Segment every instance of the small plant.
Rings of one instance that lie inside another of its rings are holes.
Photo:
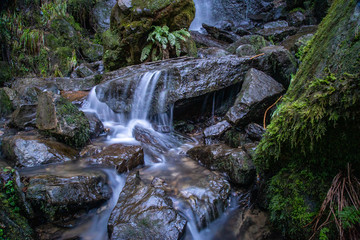
[[[23,47],[25,51],[29,51],[30,54],[38,54],[40,51],[41,47],[45,45],[44,36],[44,34],[42,30],[36,29],[32,29],[28,28],[24,30],[20,38],[20,47]]]
[[[51,20],[59,16],[65,17],[67,12],[67,2],[62,0],[56,0],[53,2],[46,2],[41,5],[42,21],[42,22],[44,25],[48,25]]]
[[[149,58],[153,61],[157,61],[157,60],[170,58],[170,51],[175,49],[175,54],[179,57],[181,53],[181,48],[182,44],[186,42],[190,36],[190,34],[187,30],[183,29],[171,32],[169,32],[169,27],[165,26],[162,27],[158,26],[153,26],[154,30],[149,34],[147,40],[149,43],[144,47],[142,51],[140,60],[142,62]]]

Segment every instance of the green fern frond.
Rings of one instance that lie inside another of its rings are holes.
[[[140,61],[142,62],[146,60],[149,56],[152,48],[153,47],[153,43],[150,43],[144,47],[142,51]]]

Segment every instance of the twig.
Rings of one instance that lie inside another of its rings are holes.
[[[251,60],[260,56],[264,55],[266,53],[263,53],[256,55],[250,58],[250,60]]]
[[[267,108],[264,115],[263,124],[264,129],[266,129],[266,119],[267,113],[272,107],[278,103],[283,96],[280,96],[275,103],[274,102],[271,106]]]

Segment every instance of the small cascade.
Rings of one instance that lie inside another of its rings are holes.
[[[196,10],[196,14],[194,19],[192,23],[191,24],[189,29],[193,31],[201,31],[203,22],[204,23],[210,25],[214,25],[215,22],[214,17],[212,12],[213,6],[212,1],[210,0],[194,0]]]
[[[87,102],[83,105],[82,110],[85,112],[91,112],[96,113],[99,118],[103,123],[106,128],[110,129],[109,141],[114,142],[133,144],[138,144],[138,143],[133,136],[133,130],[137,125],[154,132],[153,125],[159,129],[159,132],[169,132],[172,127],[172,119],[173,105],[168,112],[166,110],[166,101],[168,89],[168,84],[167,75],[161,71],[146,72],[139,80],[134,93],[132,97],[130,113],[115,113],[109,106],[98,99],[95,86],[89,94]],[[157,92],[156,89],[160,77],[162,77],[163,89]],[[151,117],[151,123],[150,120],[150,115],[154,110],[157,110],[159,113]],[[119,96],[120,99],[124,99],[127,97],[125,96]],[[126,87],[126,93],[130,84],[130,82]]]

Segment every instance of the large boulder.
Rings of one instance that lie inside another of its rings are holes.
[[[126,184],[121,193],[114,209],[111,214],[108,224],[110,239],[151,239],[155,237],[158,239],[166,239],[173,240],[180,239],[183,235],[185,233],[187,221],[173,208],[173,203],[169,196],[167,196],[164,190],[164,182],[160,179],[156,178],[149,184],[145,184],[137,173],[132,173],[127,178]]]
[[[200,162],[210,169],[220,171],[226,173],[229,177],[232,182],[239,185],[243,186],[247,186],[254,181],[256,172],[255,167],[247,153],[243,150],[239,148],[231,148],[223,144],[216,144],[208,146],[198,146],[191,149],[186,153],[194,159]]]
[[[36,113],[37,105],[22,105],[16,109],[13,113],[11,117],[11,120],[10,125],[13,127],[21,129],[30,128],[28,127],[32,128],[36,127]]]
[[[128,65],[132,65],[140,62],[140,57],[142,49],[146,44],[147,35],[149,34],[153,26],[160,26],[167,25],[171,31],[179,30],[184,28],[187,29],[190,25],[195,15],[195,7],[192,0],[172,0],[158,1],[154,0],[146,1],[132,0],[124,1],[120,0],[112,9],[110,21],[110,32],[107,32],[105,39],[111,38],[105,41],[104,61],[106,69],[113,70]]]
[[[81,147],[85,145],[90,138],[89,122],[84,113],[77,109],[77,107],[62,97],[51,92],[41,92],[38,98],[38,103],[36,124],[39,130],[40,130],[55,137],[60,141],[72,146],[77,147]]]
[[[276,81],[271,77],[267,75],[263,72],[253,68],[249,70],[247,74],[241,90],[238,95],[233,107],[232,106],[226,114],[226,118],[232,123],[236,125],[243,125],[247,123],[251,120],[260,120],[259,123],[267,107],[271,105],[281,93],[285,90],[281,84]]]
[[[61,171],[55,171],[56,167],[47,171],[48,173],[31,174],[27,175],[25,171],[22,175],[22,180],[26,189],[26,200],[32,205],[33,209],[36,209],[35,214],[40,217],[50,221],[58,220],[65,216],[73,214],[81,210],[87,210],[99,206],[111,197],[112,191],[110,187],[108,186],[106,174],[99,171],[85,171],[69,170],[65,173]]]
[[[4,88],[0,88],[0,118],[6,116],[7,116],[12,113],[13,109],[13,105],[8,94],[7,93]]]
[[[77,151],[61,143],[55,141],[51,139],[43,137],[35,132],[21,132],[16,135],[4,137],[2,141],[2,150],[6,158],[15,165],[19,167],[32,167],[52,163],[60,163],[68,161],[75,160],[76,154],[77,156]]]
[[[110,167],[116,167],[117,171],[120,173],[126,172],[143,164],[144,164],[144,155],[142,147],[138,146],[131,145],[117,144],[113,144],[109,145],[105,143],[98,142],[87,146],[81,151],[80,156],[84,158],[82,160],[86,162],[99,164]]]

